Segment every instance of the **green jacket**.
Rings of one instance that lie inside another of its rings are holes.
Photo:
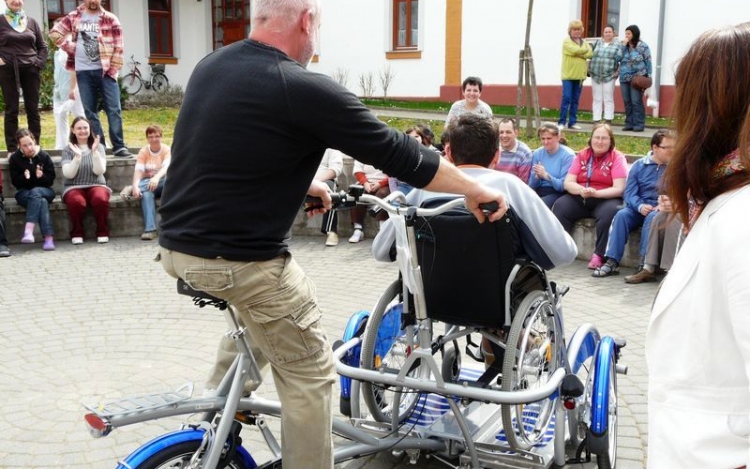
[[[593,50],[590,44],[585,39],[580,46],[569,37],[563,41],[562,80],[584,80],[587,76],[587,60],[593,56]]]

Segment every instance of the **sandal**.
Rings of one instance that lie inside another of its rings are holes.
[[[618,262],[613,259],[607,259],[605,263],[600,267],[596,269],[592,273],[592,277],[601,278],[619,274],[619,266]]]

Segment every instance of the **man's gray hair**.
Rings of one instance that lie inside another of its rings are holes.
[[[252,0],[251,13],[253,26],[263,24],[271,25],[285,29],[291,26],[293,22],[297,20],[300,14],[308,10],[312,10],[315,21],[319,21],[320,5],[318,0]]]

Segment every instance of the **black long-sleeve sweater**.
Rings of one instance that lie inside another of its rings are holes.
[[[20,149],[11,154],[9,158],[9,171],[12,185],[18,190],[29,190],[35,187],[52,187],[56,176],[54,164],[49,155],[45,151],[41,150],[31,158],[24,156]],[[41,166],[43,173],[41,178],[37,178],[36,173],[37,166]],[[29,171],[29,178],[27,179],[24,174],[25,169]],[[3,189],[0,184],[0,191]]]
[[[274,258],[287,250],[284,238],[299,210],[326,148],[337,149],[417,187],[428,185],[438,170],[439,156],[404,134],[389,128],[375,117],[355,96],[329,77],[309,71],[277,49],[251,40],[245,40],[218,50],[201,61],[190,78],[175,128],[169,176],[162,195],[160,244],[165,248],[204,258],[222,258],[238,261],[260,261]]]

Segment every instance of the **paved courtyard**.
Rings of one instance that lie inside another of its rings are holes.
[[[39,245],[14,245],[12,258],[0,259],[0,367],[2,374],[0,381],[0,469],[72,468],[83,469],[115,468],[116,462],[153,436],[178,427],[181,419],[151,422],[118,429],[104,439],[92,439],[84,425],[82,403],[142,393],[173,390],[188,381],[195,381],[197,393],[212,363],[217,343],[226,326],[219,311],[194,307],[189,298],[175,294],[175,283],[153,259],[158,245],[133,238],[115,238],[107,246],[90,242],[76,247],[62,241],[55,252],[43,253]],[[551,272],[551,278],[572,288],[564,300],[567,334],[586,321],[596,324],[602,333],[624,337],[629,341],[622,361],[629,366],[629,374],[618,379],[620,410],[618,469],[644,468],[647,425],[646,404],[646,375],[643,346],[650,306],[656,290],[656,284],[629,286],[621,278],[633,271],[624,268],[619,277],[592,279],[584,263],[579,261]],[[335,248],[324,248],[322,237],[297,237],[291,242],[294,256],[317,285],[320,303],[325,312],[325,324],[332,340],[340,337],[349,316],[355,311],[371,308],[381,291],[397,276],[395,266],[372,261],[369,240],[354,246],[344,240]],[[389,453],[340,464],[347,469],[406,468],[408,462]],[[253,430],[242,432],[246,447],[261,461],[266,453],[260,451]],[[414,468],[446,467],[432,460],[421,460]],[[267,382],[259,389],[262,394],[273,394]]]

